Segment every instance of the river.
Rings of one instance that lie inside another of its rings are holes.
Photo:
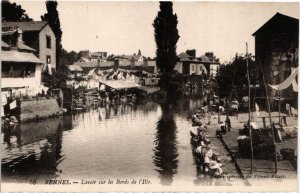
[[[18,124],[12,128],[2,128],[1,136],[2,142],[2,181],[7,182],[26,182],[30,179],[38,179],[42,181],[46,179],[119,179],[146,178],[163,185],[169,185],[181,181],[186,181],[193,184],[197,177],[196,166],[194,162],[190,140],[191,114],[194,109],[201,107],[202,99],[181,99],[172,104],[161,104],[151,101],[143,101],[135,105],[122,105],[93,107],[85,111],[71,115],[65,115],[36,122]]]

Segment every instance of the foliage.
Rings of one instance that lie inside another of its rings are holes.
[[[53,70],[52,75],[50,75],[47,73],[43,73],[42,76],[42,81],[44,82],[45,86],[52,88],[61,88],[65,86],[66,82],[67,79],[69,74],[69,70],[68,70],[67,66],[61,66],[59,70]]]
[[[176,14],[173,14],[173,3],[164,1],[165,2],[160,2],[160,10],[157,16],[154,21],[153,25],[155,34],[155,39],[157,47],[156,50],[156,59],[157,57],[156,63],[161,72],[163,77],[171,74],[172,73],[177,61],[176,46],[178,40],[180,36],[179,37],[177,26],[178,23]]]
[[[2,1],[1,5],[2,11],[2,22],[4,21],[9,22],[13,22],[22,21],[20,22],[29,21],[33,21],[33,19],[29,17],[26,13],[26,12],[21,6],[16,4],[17,3],[11,3],[8,1]]]
[[[225,65],[221,65],[219,71],[217,72],[216,79],[217,84],[218,88],[218,93],[221,97],[230,96],[231,94],[235,97],[237,97],[243,93],[246,91],[244,90],[248,88],[247,72],[247,68],[246,57],[244,56],[239,56],[237,54],[233,62],[229,64]],[[248,61],[249,67],[250,80],[250,84],[253,85],[258,84],[258,70],[252,55],[250,53]],[[232,84],[234,84],[234,89],[232,88]],[[234,95],[239,95],[237,96]]]
[[[78,57],[78,53],[74,51],[69,52],[64,49],[62,49],[60,53],[60,54],[59,58],[60,56],[59,62],[60,62],[58,66],[66,66],[71,65],[76,61]]]
[[[60,68],[59,65],[60,65],[59,61],[60,57],[60,53],[62,49],[61,38],[62,40],[62,31],[60,25],[59,14],[57,10],[57,1],[49,1],[47,0],[45,4],[46,4],[47,13],[46,13],[42,16],[41,17],[42,21],[48,21],[50,26],[54,33],[56,37],[56,63],[58,67],[58,69]]]

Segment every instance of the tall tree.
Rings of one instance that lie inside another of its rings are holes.
[[[156,53],[156,63],[161,72],[163,77],[166,77],[172,74],[174,68],[176,64],[177,59],[176,48],[176,44],[180,37],[178,33],[177,25],[178,23],[176,14],[173,14],[173,3],[164,1],[165,2],[160,2],[160,10],[158,14],[153,23],[155,36],[156,46],[157,44]]]
[[[52,29],[56,37],[56,64],[58,68],[59,69],[61,65],[59,60],[60,56],[60,53],[62,49],[61,38],[62,40],[62,31],[60,25],[59,14],[57,10],[57,1],[47,0],[45,4],[46,4],[47,13],[46,13],[40,18],[44,21],[48,21],[50,26]]]
[[[33,21],[33,19],[29,17],[24,9],[22,9],[21,5],[17,5],[16,3],[11,3],[8,1],[2,1],[1,5],[2,11],[2,21],[9,22],[26,21]]]

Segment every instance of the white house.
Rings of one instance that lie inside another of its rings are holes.
[[[22,31],[18,29],[10,31],[2,31],[2,40],[1,44],[2,49],[1,54],[1,77],[2,75],[1,83],[2,91],[21,92],[27,92],[28,89],[36,90],[41,87],[41,75],[44,64],[35,54],[36,50],[24,44],[21,38]]]

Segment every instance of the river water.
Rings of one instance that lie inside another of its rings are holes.
[[[7,182],[27,182],[31,179],[38,179],[42,181],[46,179],[128,179],[146,178],[163,185],[169,185],[178,181],[186,181],[193,183],[197,178],[196,166],[194,162],[190,140],[191,114],[194,109],[201,107],[202,99],[182,99],[173,104],[161,104],[151,101],[143,101],[135,105],[122,105],[95,107],[76,114],[47,119],[37,122],[23,123],[10,128],[2,128],[1,136],[2,144],[2,181]]]

